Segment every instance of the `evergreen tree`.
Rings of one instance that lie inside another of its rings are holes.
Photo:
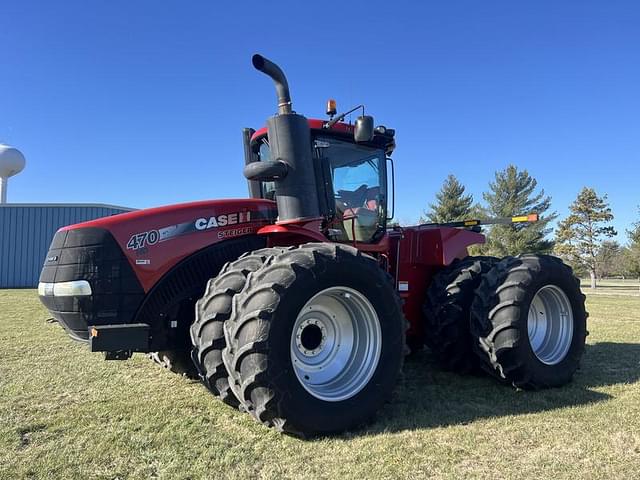
[[[428,221],[434,223],[442,223],[461,220],[469,218],[472,209],[473,199],[472,195],[465,195],[465,188],[454,175],[450,174],[444,182],[439,192],[436,193],[436,204],[429,204],[429,212],[426,213],[426,219],[422,217],[421,222]]]
[[[599,271],[599,257],[602,251],[603,241],[618,234],[609,224],[614,218],[606,196],[599,197],[593,188],[584,187],[570,207],[570,215],[564,220],[559,223],[556,238],[557,243],[556,252],[573,264],[583,266],[589,273],[591,280],[591,288],[596,288],[596,281]]]
[[[516,255],[522,253],[545,253],[551,251],[553,247],[553,242],[545,238],[552,232],[549,223],[558,216],[553,212],[548,212],[551,205],[551,196],[546,196],[543,189],[537,190],[537,181],[525,170],[519,171],[515,165],[509,165],[506,169],[495,173],[495,180],[489,184],[490,191],[483,194],[488,214],[493,217],[508,217],[525,214],[535,213],[539,214],[539,222],[507,225],[494,225],[489,231],[486,245],[482,248],[483,253],[498,256]]]

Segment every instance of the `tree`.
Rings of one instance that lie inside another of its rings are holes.
[[[426,218],[429,222],[436,223],[442,223],[461,220],[468,218],[472,210],[473,196],[464,194],[465,188],[453,174],[449,174],[444,182],[439,192],[436,193],[436,203],[429,205],[429,212],[426,213]],[[426,221],[422,217],[420,221]]]
[[[630,241],[630,248],[640,247],[640,220],[632,225],[631,230],[626,230]],[[640,215],[640,206],[638,209]]]
[[[596,281],[600,265],[599,258],[604,240],[618,234],[612,226],[608,225],[614,218],[606,196],[599,197],[593,188],[584,187],[570,207],[570,215],[559,223],[556,236],[556,252],[570,263],[582,266],[588,271],[591,279],[591,288],[596,288]]]
[[[635,277],[640,278],[640,220],[632,225],[631,230],[627,230],[629,241],[626,258],[627,268],[628,272]],[[639,214],[640,212],[640,206],[639,208]]]
[[[496,225],[491,228],[487,236],[487,243],[482,249],[484,253],[497,256],[516,255],[522,253],[545,253],[552,250],[553,242],[546,238],[552,231],[548,223],[558,216],[553,212],[545,213],[549,211],[551,204],[551,196],[546,196],[543,189],[537,191],[537,181],[525,170],[520,171],[516,166],[510,165],[504,170],[496,172],[494,181],[489,183],[490,191],[483,194],[483,198],[486,202],[488,214],[495,217],[508,217],[525,214],[535,213],[539,214],[539,221],[535,223],[530,223],[506,225]]]
[[[617,262],[616,274],[623,278],[632,278],[636,277],[632,267],[632,257],[633,253],[627,246],[622,246],[620,256]]]
[[[623,250],[620,244],[614,240],[604,240],[602,243],[597,255],[597,262],[599,266],[598,274],[600,279],[616,275],[623,275],[621,258],[623,254]]]

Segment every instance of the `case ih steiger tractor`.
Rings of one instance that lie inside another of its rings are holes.
[[[205,201],[136,211],[65,227],[55,234],[40,279],[39,298],[72,338],[88,343],[92,352],[104,352],[107,359],[127,359],[135,352],[146,352],[172,370],[195,368],[206,387],[225,402],[247,412],[265,425],[302,437],[351,429],[369,420],[391,395],[407,351],[427,343],[441,366],[462,373],[482,369],[502,381],[523,389],[557,387],[571,380],[584,349],[586,330],[584,297],[570,268],[552,256],[530,255],[503,258],[469,257],[467,247],[485,242],[476,220],[457,224],[387,228],[393,173],[394,130],[375,125],[371,116],[360,115],[354,125],[345,123],[330,101],[329,120],[310,120],[293,111],[287,81],[279,66],[256,54],[252,65],[275,81],[279,110],[261,130],[243,130],[249,199]],[[505,221],[532,220],[529,216]]]

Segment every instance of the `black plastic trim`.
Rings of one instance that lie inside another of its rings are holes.
[[[75,339],[88,341],[88,327],[113,323],[126,324],[131,323],[144,297],[144,291],[123,252],[109,231],[94,227],[60,231],[55,233],[40,276],[40,282],[55,283],[78,280],[88,280],[92,290],[92,296],[69,296],[65,297],[41,296],[41,301]]]

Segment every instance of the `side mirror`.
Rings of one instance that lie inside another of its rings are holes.
[[[387,174],[387,199],[390,199],[391,201],[387,203],[387,216],[386,220],[389,221],[393,219],[395,215],[395,172],[393,159],[387,157],[386,160],[388,167],[387,171],[390,172],[390,180]]]
[[[374,130],[374,120],[372,116],[362,115],[356,119],[354,134],[354,138],[356,142],[367,142],[373,140]]]
[[[270,161],[263,161],[253,162],[246,165],[245,166],[243,171],[245,178],[251,181],[272,181],[284,178],[288,172],[288,167],[286,163],[279,161]]]

